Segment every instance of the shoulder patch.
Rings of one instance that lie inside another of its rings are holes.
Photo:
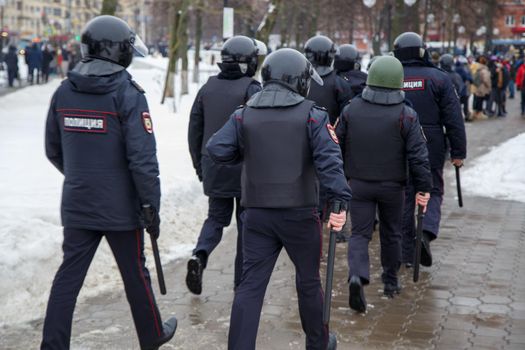
[[[135,81],[134,80],[130,80],[131,84],[141,93],[145,93],[144,89]]]
[[[339,141],[335,131],[334,125],[333,127],[331,124],[327,124],[326,126],[330,136],[333,141],[337,144],[339,144]]]
[[[153,125],[150,114],[149,112],[142,112],[142,121],[145,131],[150,134],[153,134]]]

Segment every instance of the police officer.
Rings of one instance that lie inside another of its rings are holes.
[[[240,203],[241,190],[240,185],[241,165],[227,165],[215,164],[209,157],[205,146],[210,137],[221,128],[238,106],[244,104],[252,95],[261,90],[260,83],[252,78],[257,70],[258,56],[266,54],[266,48],[263,43],[244,36],[235,36],[225,42],[221,52],[222,62],[218,64],[221,70],[219,75],[210,77],[206,84],[202,86],[197,95],[191,111],[188,134],[189,148],[195,170],[199,179],[203,182],[204,193],[209,197],[208,217],[202,227],[192,258],[188,261],[186,283],[190,291],[195,294],[201,294],[203,269],[206,267],[209,256],[221,240],[224,228],[230,224],[235,205],[238,232],[237,241],[237,252],[235,260],[234,283],[235,288],[240,283],[242,264],[242,224],[240,217],[242,210]]]
[[[146,230],[154,237],[159,237],[160,182],[152,122],[142,88],[134,82],[127,70],[135,51],[145,56],[147,49],[139,38],[122,19],[111,16],[99,16],[88,22],[82,32],[81,41],[83,58],[53,95],[46,123],[45,145],[47,158],[65,176],[62,197],[61,213],[64,229],[63,260],[53,282],[44,323],[41,349],[69,349],[72,321],[76,300],[93,257],[102,238],[105,237],[112,251],[120,271],[131,310],[141,349],[156,349],[173,337],[177,324],[176,318],[171,318],[163,324],[155,300],[148,271],[145,265],[143,222],[140,206],[153,208],[153,219],[146,223]]]
[[[367,74],[361,71],[360,57],[357,49],[355,45],[345,44],[338,47],[335,54],[334,63],[334,67],[338,75],[345,79],[350,86],[353,96],[360,94],[366,85]]]
[[[243,238],[244,259],[242,280],[235,292],[232,310],[228,344],[228,349],[255,350],[257,331],[266,288],[280,251],[284,246],[296,269],[296,283],[302,327],[306,334],[306,349],[333,349],[336,345],[335,335],[329,335],[322,322],[323,293],[319,275],[321,240],[321,225],[316,207],[318,203],[318,179],[325,184],[329,201],[342,201],[345,211],[330,215],[329,224],[339,231],[345,223],[347,202],[352,197],[344,176],[342,160],[337,138],[326,112],[306,99],[311,79],[322,85],[322,80],[304,56],[294,49],[280,49],[267,57],[262,66],[263,90],[248,101],[247,106],[236,110],[224,127],[209,140],[207,148],[214,161],[227,164],[243,161],[242,188],[242,204],[246,208],[243,214],[244,225]]]
[[[465,85],[461,77],[454,69],[454,59],[452,55],[448,54],[443,54],[440,58],[439,64],[441,69],[445,71],[449,75],[450,79],[454,85],[458,98],[462,101],[467,94]]]
[[[401,244],[401,223],[408,170],[412,173],[417,194],[415,198],[417,203],[426,206],[431,188],[431,176],[426,145],[416,112],[405,103],[403,88],[403,68],[399,60],[390,56],[382,56],[371,66],[365,88],[361,96],[357,96],[344,108],[336,130],[343,153],[345,173],[353,190],[353,196],[350,208],[352,231],[348,246],[349,284],[349,303],[351,308],[359,312],[366,312],[366,302],[363,286],[370,282],[368,245],[372,237],[374,220],[376,216],[376,206],[379,212],[382,274],[385,295],[391,298],[400,291],[397,275],[400,266]]]
[[[319,106],[326,108],[329,115],[330,121],[333,125],[339,116],[342,109],[348,102],[352,96],[352,92],[348,85],[348,83],[335,72],[332,65],[336,51],[334,43],[326,36],[319,35],[311,38],[306,42],[304,51],[307,59],[311,62],[323,81],[323,85],[313,82],[309,92],[307,98],[313,101]]]
[[[452,164],[461,167],[466,156],[466,140],[465,129],[458,98],[452,82],[447,74],[433,65],[429,60],[428,53],[424,48],[422,39],[418,34],[411,32],[406,32],[397,37],[394,43],[394,55],[402,62],[404,69],[404,90],[407,98],[412,104],[418,115],[426,137],[432,176],[433,187],[423,225],[423,235],[421,261],[422,266],[432,266],[432,257],[430,249],[430,242],[437,237],[441,218],[441,207],[444,189],[443,176],[443,171],[447,149],[447,139],[450,146],[450,155]],[[402,261],[408,265],[413,262],[415,230],[414,217],[414,206],[415,190],[413,179],[409,179],[406,195],[405,209],[403,221],[403,250]]]

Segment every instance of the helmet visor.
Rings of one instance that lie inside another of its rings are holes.
[[[140,35],[135,34],[130,40],[131,44],[133,48],[137,54],[143,57],[147,56],[148,52],[148,49],[142,40],[139,36]]]
[[[315,68],[311,65],[310,66],[309,70],[310,76],[318,85],[323,86],[324,84],[323,80],[317,72]]]
[[[267,55],[267,46],[262,42],[256,39],[254,39],[255,44],[258,50],[257,53],[258,56],[262,56]]]

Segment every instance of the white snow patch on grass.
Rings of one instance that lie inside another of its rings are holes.
[[[525,132],[499,145],[492,148],[490,152],[474,160],[472,167],[465,169],[462,175],[462,184],[466,192],[470,194],[499,199],[525,202]]]

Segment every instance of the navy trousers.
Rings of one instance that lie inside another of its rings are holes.
[[[405,187],[403,183],[392,182],[365,181],[352,179],[351,184],[353,197],[350,203],[350,211],[352,223],[352,233],[348,245],[348,254],[349,276],[355,275],[361,277],[363,283],[368,284],[370,280],[369,243],[372,237],[374,221],[376,217],[376,208],[378,209],[381,252],[381,262],[383,270],[382,278],[384,283],[397,284],[397,273],[400,266],[401,246],[401,226]]]
[[[429,232],[432,239],[434,239],[438,236],[441,217],[441,207],[443,199],[444,191],[443,168],[431,168],[433,186],[430,195],[430,199],[428,203],[427,208],[423,221],[423,230]],[[409,178],[405,200],[405,207],[403,216],[402,233],[402,263],[413,263],[415,243],[415,198],[416,192]]]
[[[265,292],[276,261],[283,247],[284,247],[296,269],[296,285],[301,323],[306,336],[306,349],[326,350],[328,338],[328,329],[322,324],[323,302],[324,297],[319,273],[320,263],[320,256],[322,252],[321,227],[317,208],[277,209],[248,208],[243,212],[244,228],[244,258],[242,279],[239,286],[236,290],[232,308],[228,344],[228,350],[250,350],[255,349],[256,339]]]
[[[40,349],[69,349],[73,314],[76,301],[92,259],[103,236],[105,236],[113,253],[123,280],[127,299],[130,305],[135,326],[141,346],[149,346],[155,343],[162,334],[162,320],[153,293],[149,273],[145,265],[144,248],[144,235],[142,230],[115,232],[102,232],[80,229],[64,228],[63,261],[54,279],[48,303],[43,330],[43,338]]]
[[[207,264],[207,260],[209,256],[219,243],[222,238],[224,228],[230,225],[235,204],[235,210],[237,226],[237,242],[235,262],[234,273],[234,286],[237,287],[241,281],[243,256],[242,251],[242,221],[240,218],[243,209],[240,205],[240,198],[227,198],[209,197],[209,201],[208,216],[204,223],[199,236],[198,241],[193,253],[202,252],[206,255],[204,263],[204,268]]]

